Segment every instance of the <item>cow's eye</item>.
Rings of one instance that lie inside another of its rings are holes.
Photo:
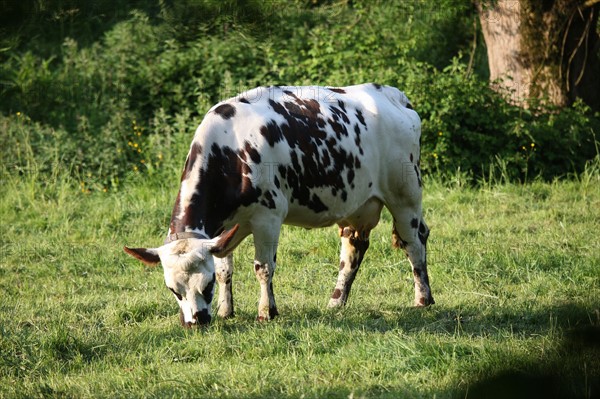
[[[168,287],[171,292],[175,295],[177,299],[181,301],[182,299],[182,295],[181,295],[175,291],[175,290],[170,287]]]

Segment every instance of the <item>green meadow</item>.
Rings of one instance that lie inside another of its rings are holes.
[[[579,99],[561,109],[534,99],[520,107],[511,101],[514,92],[496,92],[490,85],[486,47],[474,2],[461,0],[164,0],[26,1],[1,2],[0,21],[0,398],[391,398],[598,398],[600,387],[600,112]],[[338,274],[340,243],[336,227],[308,230],[286,226],[281,233],[274,289],[280,316],[269,322],[256,322],[259,285],[254,274],[251,236],[236,249],[233,288],[236,317],[224,321],[215,317],[208,328],[185,330],[179,324],[177,301],[165,286],[161,267],[149,268],[123,253],[123,246],[159,246],[165,237],[186,154],[196,128],[212,104],[258,86],[281,85],[345,86],[369,82],[390,85],[404,91],[422,120],[421,166],[424,177],[424,217],[431,230],[428,246],[429,273],[435,304],[425,309],[413,308],[413,276],[404,253],[391,248],[391,215],[384,211],[344,309],[326,308]]]
[[[597,163],[571,180],[532,184],[489,183],[477,189],[462,185],[460,175],[451,183],[428,178],[424,199],[425,217],[432,231],[428,245],[431,282],[436,304],[426,309],[412,308],[412,276],[405,255],[390,246],[391,219],[387,212],[372,235],[371,245],[353,288],[348,306],[340,311],[325,308],[337,275],[339,245],[336,227],[314,230],[286,227],[282,233],[274,286],[281,316],[267,323],[255,322],[259,286],[252,269],[253,250],[250,238],[235,252],[234,297],[237,316],[227,320],[216,319],[209,328],[186,330],[179,327],[177,303],[164,285],[161,267],[145,267],[122,252],[122,245],[160,245],[176,191],[176,178],[168,185],[131,184],[117,193],[83,193],[62,180],[44,181],[24,178],[5,180],[0,213],[3,223],[0,271],[0,350],[0,397],[96,397],[317,398],[484,397],[497,392],[502,397],[532,392],[550,397],[593,397],[599,393],[600,351],[597,340],[600,321],[600,176]]]

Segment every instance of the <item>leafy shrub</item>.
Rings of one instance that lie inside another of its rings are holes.
[[[422,146],[422,158],[423,168],[428,171],[448,171],[452,173],[458,169],[471,172],[475,176],[480,176],[485,170],[494,156],[505,150],[510,139],[505,130],[510,116],[508,112],[509,107],[501,97],[488,88],[487,82],[466,73],[466,66],[455,58],[452,64],[440,72],[429,66],[419,80],[412,82],[414,93],[414,106],[423,119]]]
[[[513,145],[516,150],[513,158],[521,161],[526,172],[532,175],[539,175],[547,179],[563,176],[572,173],[580,173],[584,170],[586,163],[599,155],[600,114],[592,111],[589,107],[579,100],[570,107],[560,109],[554,108],[538,108],[533,104],[531,109],[527,110],[518,109],[513,112],[515,118],[511,121],[509,134],[517,138]]]
[[[81,42],[66,37],[52,56],[46,56],[39,38],[28,48],[22,44],[0,53],[4,61],[0,70],[2,127],[3,172],[24,173],[33,166],[41,173],[51,173],[59,166],[76,176],[84,191],[91,189],[105,190],[119,185],[123,179],[142,174],[159,179],[180,169],[195,128],[211,104],[252,87],[271,84],[320,84],[336,86],[373,81],[405,90],[423,120],[423,167],[428,173],[452,174],[459,169],[476,179],[487,176],[493,164],[500,162],[508,178],[524,179],[539,175],[548,179],[581,169],[597,152],[598,118],[582,102],[564,110],[542,109],[534,104],[526,111],[511,105],[465,64],[460,56],[448,61],[452,55],[468,49],[474,15],[471,6],[451,0],[442,0],[439,9],[426,2],[355,1],[351,3],[321,2],[246,2],[243,8],[234,0],[219,2],[190,0],[180,3],[140,1],[135,4],[145,11],[131,10],[126,19],[109,18],[104,33],[97,27]],[[451,39],[447,32],[452,28],[463,33]],[[82,17],[93,11],[82,6]],[[98,8],[104,10],[108,3],[100,2]]]
[[[596,135],[600,130],[600,116],[580,101],[571,107],[560,109],[544,108],[532,103],[527,110],[510,104],[503,95],[492,90],[487,83],[476,76],[468,73],[466,65],[455,58],[452,64],[440,71],[426,66],[427,73],[419,75],[418,80],[407,81],[407,90],[415,100],[413,102],[423,121],[422,130],[422,164],[426,171],[444,175],[459,170],[468,173],[475,181],[489,175],[490,170],[501,166],[506,179],[521,180],[537,177],[547,179],[583,171],[586,162],[598,155],[598,139]]]

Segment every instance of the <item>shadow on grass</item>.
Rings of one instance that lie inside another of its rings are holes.
[[[361,309],[360,305],[335,310],[313,307],[301,307],[292,311],[282,308],[281,315],[271,322],[256,322],[256,313],[236,311],[235,317],[224,320],[215,316],[208,331],[218,329],[224,332],[242,332],[255,329],[260,326],[268,327],[272,322],[283,327],[313,326],[321,323],[337,329],[384,333],[391,331],[401,331],[407,334],[423,333],[428,334],[451,336],[458,334],[474,337],[487,337],[491,335],[510,336],[528,336],[549,334],[597,324],[600,320],[600,316],[592,313],[599,310],[577,304],[565,304],[537,309],[532,311],[520,312],[514,309],[499,308],[487,308],[484,312],[463,307],[459,309],[437,305],[427,308],[408,307],[391,309]]]
[[[525,339],[539,335],[556,336],[560,342],[557,349],[540,358],[532,357],[502,362],[509,365],[504,368],[491,365],[489,369],[479,370],[471,379],[467,379],[465,389],[457,388],[449,392],[436,392],[437,395],[467,398],[600,398],[600,327],[597,314],[598,310],[576,304],[563,304],[520,313],[513,309],[489,309],[484,313],[466,309],[458,310],[437,305],[428,309],[404,308],[393,310],[361,310],[356,306],[341,310],[332,310],[312,308],[301,309],[279,319],[276,323],[281,323],[284,328],[322,324],[341,330],[380,333],[398,330],[406,334],[427,334],[452,337],[458,334],[471,337],[514,336]],[[425,392],[393,392],[372,386],[359,394],[368,397],[402,397],[423,396]],[[348,397],[353,394],[347,387],[338,387],[322,393],[321,397]],[[224,326],[225,330],[239,331],[245,327],[234,323]],[[248,314],[241,324],[253,328],[247,324]],[[270,397],[285,397],[272,392]]]
[[[565,333],[558,356],[545,362],[525,361],[517,367],[494,372],[480,380],[474,381],[469,388],[456,395],[457,398],[476,399],[484,399],[525,398],[529,399],[588,398],[600,398],[600,326],[587,325],[568,329]]]
[[[600,397],[600,329],[591,308],[576,304],[565,304],[557,306],[543,307],[521,313],[514,309],[488,308],[481,311],[475,307],[455,309],[438,305],[428,308],[363,309],[358,305],[339,310],[311,307],[300,307],[293,310],[282,307],[282,316],[272,322],[256,322],[254,312],[239,312],[233,319],[217,320],[207,329],[187,331],[181,335],[208,334],[217,331],[227,334],[256,334],[258,329],[275,330],[280,329],[292,331],[291,336],[297,337],[297,330],[308,329],[319,325],[346,332],[365,332],[374,334],[398,331],[405,335],[446,337],[450,340],[454,337],[514,337],[523,340],[540,335],[549,337],[555,342],[548,354],[536,354],[520,359],[499,359],[501,366],[490,363],[488,368],[479,369],[466,376],[460,387],[454,387],[444,392],[422,392],[403,387],[390,390],[376,386],[361,386],[360,392],[353,392],[351,380],[345,386],[330,386],[322,391],[309,393],[306,397],[346,398],[353,396],[374,398],[430,397],[434,394],[440,397],[473,398],[589,398]],[[261,397],[286,398],[292,397],[277,390],[277,386],[270,386],[247,398]],[[178,327],[173,326],[173,330],[165,331],[165,340],[170,340]]]
[[[284,308],[280,319],[289,324],[306,323],[324,323],[336,328],[384,333],[389,331],[400,330],[406,333],[425,333],[441,335],[453,335],[458,333],[470,336],[480,336],[484,337],[501,334],[525,336],[539,334],[549,334],[553,329],[562,330],[568,328],[593,324],[592,320],[600,321],[600,316],[591,313],[600,309],[600,305],[584,306],[572,303],[521,311],[513,308],[489,307],[483,310],[463,306],[459,309],[437,304],[427,308],[404,307],[372,309],[363,308],[359,305],[352,305],[340,310],[334,310],[309,307],[300,308],[288,314]]]

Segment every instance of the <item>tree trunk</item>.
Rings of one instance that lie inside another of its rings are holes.
[[[598,29],[598,15],[600,11],[600,0],[498,0],[494,1],[477,0],[476,4],[487,50],[491,81],[496,89],[509,92],[512,102],[526,107],[528,98],[534,98],[558,106],[570,105],[578,96],[595,109],[600,109],[600,45]]]

